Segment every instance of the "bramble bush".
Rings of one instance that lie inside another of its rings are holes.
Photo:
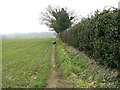
[[[79,23],[74,26],[69,28],[69,29],[64,31],[64,32],[59,33],[58,37],[66,43],[73,46],[78,49],[85,52],[87,54],[92,58],[96,59],[96,60],[101,62],[99,63],[112,67],[117,67],[119,70],[120,66],[120,38],[119,19],[118,10],[113,10],[110,9],[106,10],[101,11],[103,12],[95,11],[94,15],[91,15],[91,17],[83,18]]]

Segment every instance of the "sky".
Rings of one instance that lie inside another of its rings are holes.
[[[67,7],[68,9],[73,10],[79,16],[85,17],[89,14],[93,12],[98,9],[98,10],[102,11],[105,6],[112,6],[118,8],[118,3],[120,0],[0,0],[0,34],[19,33],[17,32],[21,33],[36,32],[44,32],[49,31],[49,28],[47,26],[40,24],[39,17],[40,19],[40,13],[46,11],[47,6],[51,4],[53,6]]]

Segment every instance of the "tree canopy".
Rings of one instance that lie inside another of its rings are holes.
[[[65,8],[61,8],[59,7],[53,8],[53,7],[49,5],[47,8],[47,11],[46,12],[42,12],[41,11],[42,15],[40,19],[43,24],[47,25],[50,29],[51,30],[53,30],[57,33],[61,32],[65,30],[70,27],[73,23],[72,20],[76,17],[72,14],[74,13],[71,11],[67,12],[69,11]]]

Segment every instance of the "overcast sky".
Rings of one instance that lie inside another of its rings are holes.
[[[97,9],[101,11],[106,6],[112,6],[117,8],[118,6],[118,1],[120,0],[0,0],[0,33],[7,33],[22,32],[20,33],[27,32],[42,32],[50,30],[44,25],[40,25],[39,20],[39,16],[40,12],[44,12],[49,4],[56,6],[65,7],[65,6],[69,8],[70,10],[74,10],[77,14],[82,16],[85,17],[92,12],[93,12]]]

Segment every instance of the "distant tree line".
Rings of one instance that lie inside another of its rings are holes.
[[[30,32],[32,33],[20,33],[6,34],[2,34],[2,38],[55,38],[56,37],[55,32],[44,32],[38,33],[34,32],[36,33],[32,32],[34,33]]]

